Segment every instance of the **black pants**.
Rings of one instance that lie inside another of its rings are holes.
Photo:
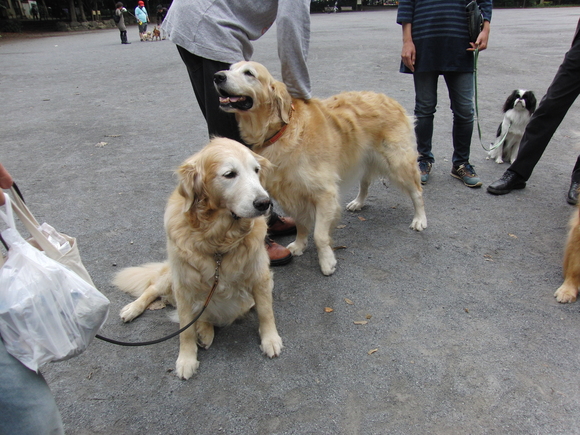
[[[206,59],[193,54],[181,47],[177,46],[180,55],[187,68],[189,76],[197,101],[208,126],[208,131],[210,138],[216,136],[229,138],[244,143],[241,138],[234,114],[222,111],[219,107],[219,96],[213,84],[213,78],[215,73],[229,68],[231,64],[222,62]]]
[[[563,62],[560,66],[551,84],[526,128],[517,157],[509,170],[528,180],[556,130],[564,118],[567,112],[580,93],[580,37],[577,30],[571,48],[566,54]],[[576,181],[580,181],[580,157],[578,158],[571,177]]]
[[[121,42],[123,43],[127,43],[127,33],[126,29],[125,31],[120,30],[120,34]]]

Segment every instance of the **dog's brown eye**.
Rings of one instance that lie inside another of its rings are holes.
[[[223,176],[226,178],[231,179],[235,178],[237,176],[237,172],[233,171],[229,171],[231,172],[226,172]]]
[[[247,70],[243,73],[246,75],[250,77],[251,77],[255,78],[255,76],[251,71]]]

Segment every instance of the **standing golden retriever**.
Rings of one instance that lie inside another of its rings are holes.
[[[412,198],[415,212],[411,228],[421,232],[427,225],[417,160],[417,152],[412,120],[398,102],[384,95],[370,92],[346,92],[325,100],[313,99],[306,101],[292,98],[283,83],[275,80],[264,66],[255,62],[238,62],[225,71],[217,72],[214,77],[215,86],[220,96],[220,106],[224,111],[235,113],[243,140],[256,152],[271,161],[276,167],[265,180],[265,188],[297,222],[297,239],[287,247],[297,257],[306,249],[309,231],[314,227],[314,240],[318,250],[319,262],[323,274],[330,275],[335,271],[336,261],[331,245],[331,232],[340,216],[339,192],[340,184],[355,181],[360,183],[358,196],[346,206],[348,210],[355,211],[363,207],[371,183],[377,176],[386,176]]]
[[[139,298],[121,310],[122,321],[128,322],[140,315],[153,300],[161,297],[177,307],[180,327],[187,325],[201,309],[213,285],[217,283],[215,293],[200,319],[180,335],[180,348],[176,365],[177,375],[184,379],[190,378],[198,369],[197,344],[207,349],[214,339],[214,326],[225,326],[247,312],[255,305],[258,316],[262,351],[269,357],[279,356],[282,346],[282,341],[276,329],[272,305],[273,280],[264,243],[267,227],[264,216],[270,208],[271,200],[259,181],[272,166],[268,161],[237,142],[227,139],[213,139],[203,150],[186,160],[178,170],[179,184],[168,200],[164,220],[167,239],[168,260],[163,263],[151,263],[143,266],[124,269],[116,275],[113,284]]]

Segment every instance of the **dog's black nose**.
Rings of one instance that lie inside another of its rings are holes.
[[[253,204],[256,210],[261,211],[267,211],[271,204],[270,198],[266,197],[264,198],[259,198],[255,200],[254,200]]]
[[[219,84],[225,82],[227,77],[226,78],[226,74],[223,72],[218,72],[214,74],[214,79],[213,77],[214,83]]]

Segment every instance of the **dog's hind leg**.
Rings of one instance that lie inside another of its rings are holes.
[[[196,321],[195,325],[197,336],[197,344],[204,349],[208,349],[211,345],[213,341],[214,337],[214,327],[211,323],[200,321]]]
[[[128,304],[123,308],[121,310],[120,315],[123,322],[129,322],[131,321],[143,313],[147,307],[161,295],[157,286],[158,285],[154,283],[148,287],[142,295],[132,303]]]
[[[356,211],[361,210],[365,203],[366,199],[368,196],[369,187],[372,181],[372,178],[366,175],[360,180],[358,196],[354,200],[347,204],[346,209],[350,211]]]
[[[576,301],[580,284],[580,233],[578,212],[576,212],[570,223],[570,229],[564,255],[563,270],[565,279],[563,283],[554,294],[558,302],[565,303],[571,303]]]
[[[301,256],[308,245],[308,236],[310,231],[308,227],[302,223],[297,220],[296,223],[297,233],[295,241],[291,243],[286,247],[289,249],[293,256]]]

